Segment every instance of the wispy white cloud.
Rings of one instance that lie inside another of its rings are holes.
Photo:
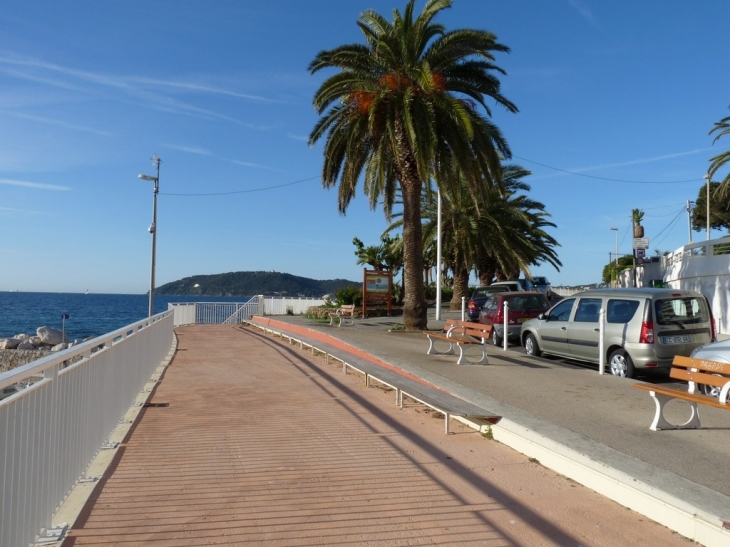
[[[558,168],[556,165],[551,167],[562,172],[531,177],[532,181],[559,177],[568,174],[575,173],[579,174],[603,170],[664,161],[676,158],[708,152],[709,148],[701,148],[687,151],[636,159],[627,161],[607,164],[601,164],[590,166],[567,168]]]
[[[36,215],[47,214],[42,212],[38,211],[18,209],[5,207],[0,206],[0,214],[8,213],[13,214],[13,213],[24,214]]]
[[[710,148],[702,148],[688,151],[643,158],[616,163],[599,165],[570,169],[571,171],[578,172],[594,171],[602,169],[622,167],[640,164],[650,163],[686,156],[707,152]]]
[[[288,173],[288,171],[283,170],[276,168],[250,162],[243,161],[239,160],[228,160],[230,162],[241,166],[267,170],[272,171],[283,173]]]
[[[71,189],[69,187],[51,184],[39,183],[9,179],[0,179],[0,184],[2,184],[27,188],[43,190],[62,191],[70,191]]]
[[[291,139],[300,141],[304,142],[308,142],[309,138],[308,136],[304,135],[296,135],[291,133],[287,133],[287,137]]]
[[[580,0],[569,0],[569,4],[590,24],[595,27],[598,27],[598,22],[590,9]]]
[[[200,155],[211,156],[212,154],[211,152],[202,148],[193,146],[180,145],[168,144],[163,144],[163,148],[164,147],[168,149],[175,150],[187,153]]]
[[[197,81],[169,80],[155,79],[131,75],[118,75],[76,69],[31,58],[15,56],[6,52],[0,52],[0,72],[18,79],[22,79],[65,89],[86,93],[97,93],[104,90],[114,90],[132,98],[139,105],[158,110],[226,121],[252,129],[267,129],[210,110],[198,107],[165,94],[163,90],[178,90],[194,93],[224,95],[257,102],[278,102],[261,96],[242,93]]]
[[[64,128],[87,132],[103,136],[110,136],[110,133],[92,128],[71,124],[61,120],[54,119],[28,114],[16,111],[0,110],[0,114],[8,115],[33,121],[45,124],[58,126]]]

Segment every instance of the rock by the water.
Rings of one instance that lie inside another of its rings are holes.
[[[46,345],[55,346],[62,343],[68,342],[68,338],[63,331],[54,328],[43,326],[37,329],[36,333],[42,344]]]
[[[52,352],[56,352],[64,350],[68,348],[69,344],[65,342],[63,342],[53,346],[51,349]]]
[[[21,340],[16,338],[11,338],[9,339],[0,339],[0,349],[16,349],[21,342]]]
[[[21,341],[21,342],[17,347],[16,349],[23,350],[32,350],[36,349],[36,346],[29,340],[28,339]]]

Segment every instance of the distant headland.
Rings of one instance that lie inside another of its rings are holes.
[[[219,274],[191,276],[165,284],[155,289],[156,294],[187,296],[193,296],[197,295],[230,297],[262,295],[271,296],[304,297],[321,297],[326,294],[334,294],[336,290],[349,286],[361,287],[362,283],[343,279],[317,280],[285,273],[276,272],[253,271],[255,272],[232,272]]]

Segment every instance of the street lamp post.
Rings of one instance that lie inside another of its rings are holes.
[[[711,175],[707,174],[703,177],[706,181],[706,189],[707,187],[706,195],[706,202],[707,200],[706,209],[706,220],[707,240],[710,240],[710,176]]]
[[[152,235],[151,269],[149,297],[149,305],[148,314],[150,318],[154,312],[155,267],[156,255],[157,211],[157,197],[159,190],[159,186],[160,164],[162,160],[155,153],[152,158],[153,166],[156,167],[157,176],[153,176],[142,174],[137,175],[140,179],[150,181],[154,183],[153,201],[153,216],[152,223],[148,230]]]
[[[618,286],[618,256],[619,258],[618,251],[618,228],[611,227],[610,230],[616,232],[616,249],[615,260],[616,282],[616,286]]]

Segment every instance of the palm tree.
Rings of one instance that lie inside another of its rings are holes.
[[[708,180],[711,181],[714,174],[723,166],[730,163],[730,150],[710,158],[711,164],[708,173]],[[713,140],[713,144],[718,141],[721,136],[730,134],[730,115],[715,123],[715,124],[710,134],[717,132],[715,139]],[[719,191],[723,197],[729,193],[730,187],[730,170],[721,182]]]
[[[487,207],[480,216],[479,225],[480,234],[489,234],[480,248],[475,259],[475,264],[481,285],[489,285],[496,276],[499,280],[518,277],[521,272],[529,276],[529,267],[547,262],[558,270],[562,265],[555,250],[560,244],[544,230],[548,227],[553,228],[557,226],[548,220],[550,216],[541,202],[528,198],[526,194],[532,188],[521,179],[531,174],[529,170],[517,165],[504,165],[503,170],[503,179],[504,191],[493,190]]]
[[[634,224],[633,233],[634,238],[644,238],[644,229],[641,223],[645,215],[643,211],[639,209],[632,209],[632,220]]]
[[[421,212],[422,188],[432,175],[457,169],[470,175],[469,180],[478,181],[471,190],[475,195],[485,190],[482,181],[492,185],[500,182],[500,158],[512,155],[499,129],[488,120],[491,112],[485,101],[489,97],[513,113],[518,109],[500,93],[500,81],[493,73],[505,73],[494,62],[494,52],[509,52],[491,32],[467,29],[448,31],[433,20],[441,11],[451,7],[452,0],[428,0],[420,16],[414,16],[414,0],[409,0],[403,14],[394,9],[392,23],[374,11],[362,13],[357,23],[365,37],[365,44],[350,44],[319,52],[308,68],[312,74],[327,68],[337,68],[339,72],[325,80],[315,94],[314,107],[321,117],[310,134],[309,142],[311,146],[325,136],[323,174],[323,187],[337,186],[339,178],[338,207],[343,214],[354,196],[360,175],[364,173],[364,188],[373,209],[381,200],[389,220],[397,191],[402,195],[404,262],[404,325],[410,329],[423,329],[427,327],[426,302],[424,293]]]

